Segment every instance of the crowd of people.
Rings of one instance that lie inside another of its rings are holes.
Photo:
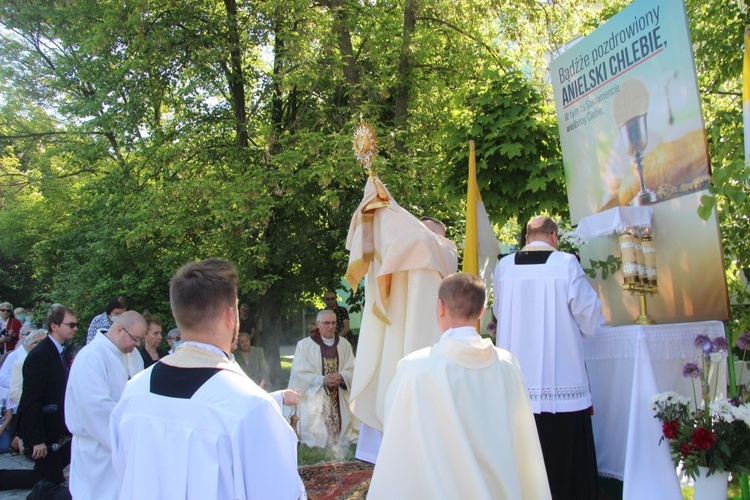
[[[263,349],[252,345],[247,308],[237,303],[238,274],[230,262],[214,258],[184,265],[170,280],[170,306],[177,326],[164,337],[160,317],[131,310],[123,297],[114,297],[91,322],[85,344],[73,359],[68,348],[80,325],[75,311],[57,303],[50,308],[41,329],[28,322],[25,311],[0,303],[1,346],[5,354],[0,371],[0,452],[23,453],[35,463],[33,471],[0,471],[0,489],[32,488],[34,498],[304,498],[306,493],[297,471],[297,446],[341,448],[357,442],[357,457],[375,464],[369,498],[423,498],[594,499],[597,494],[597,471],[591,424],[591,401],[580,341],[602,324],[601,305],[574,256],[557,250],[558,226],[548,217],[533,218],[526,227],[526,247],[499,260],[495,272],[493,313],[497,324],[496,344],[480,335],[476,327],[485,310],[488,295],[484,283],[472,274],[456,273],[455,246],[445,238],[445,227],[433,219],[412,223],[409,213],[379,214],[390,231],[401,225],[390,248],[380,248],[380,260],[367,260],[367,231],[350,239],[352,255],[364,257],[346,272],[358,280],[367,275],[366,299],[356,360],[348,314],[333,290],[327,290],[313,330],[296,345],[288,388],[274,391]],[[379,187],[362,208],[390,195]],[[70,463],[70,476],[67,484],[62,470]],[[414,248],[427,255],[414,260]]]

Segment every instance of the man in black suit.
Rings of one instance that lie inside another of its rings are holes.
[[[23,365],[23,389],[18,411],[19,417],[19,432],[35,463],[35,470],[46,480],[54,484],[64,483],[63,469],[70,463],[70,434],[64,421],[64,401],[69,369],[69,360],[63,347],[65,342],[73,338],[78,326],[75,313],[63,305],[54,304],[47,315],[47,323],[50,334],[29,353]]]

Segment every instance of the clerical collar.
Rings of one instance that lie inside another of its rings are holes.
[[[451,328],[447,330],[441,335],[441,339],[470,340],[477,339],[481,339],[481,336],[476,331],[475,327],[469,326],[465,326],[461,327]]]
[[[213,352],[229,359],[229,355],[215,345],[194,341],[184,341],[181,345],[191,345],[198,348],[208,351]]]
[[[336,340],[335,336],[329,339],[326,338],[321,335],[321,340],[328,346],[332,346],[335,344]]]

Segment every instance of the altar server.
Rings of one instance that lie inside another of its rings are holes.
[[[72,497],[77,498],[117,499],[117,492],[115,478],[112,466],[110,432],[109,426],[111,414],[123,391],[128,380],[137,373],[127,359],[131,356],[142,357],[134,348],[142,343],[147,331],[147,323],[137,311],[127,311],[118,317],[107,331],[97,334],[77,355],[70,371],[65,400],[65,422],[73,436],[72,444],[69,487]]]
[[[497,319],[497,345],[511,352],[518,360],[523,372],[536,422],[552,494],[554,498],[581,500],[596,498],[598,477],[591,419],[592,404],[583,351],[583,336],[592,336],[604,321],[599,300],[574,255],[557,251],[558,227],[550,217],[542,216],[531,219],[526,228],[526,246],[520,251],[502,258],[497,265],[494,276],[494,312]]]
[[[508,351],[494,347],[491,341],[482,339],[475,327],[484,310],[486,291],[483,282],[475,275],[460,273],[447,277],[440,286],[437,301],[437,320],[443,334],[434,346],[411,353],[401,361],[386,400],[384,436],[368,494],[368,499],[417,498],[446,499],[466,498],[477,499],[515,499],[542,500],[550,498],[541,450],[529,401],[517,361]]]
[[[379,179],[371,177],[367,182],[362,202],[353,215],[345,247],[351,251],[346,278],[352,288],[356,289],[361,279],[366,277],[364,306],[358,344],[358,356],[354,371],[350,397],[350,409],[362,423],[355,457],[375,464],[382,433],[385,396],[395,373],[397,364],[402,357],[416,350],[433,345],[441,335],[433,311],[438,287],[442,279],[457,270],[457,250],[452,242],[432,231],[395,201]]]
[[[179,269],[170,281],[170,301],[173,315],[180,330],[183,342],[172,355],[166,356],[130,381],[111,417],[112,455],[120,499],[166,498],[225,499],[298,499],[306,495],[297,471],[296,435],[282,415],[275,400],[254,383],[229,356],[232,344],[238,334],[239,321],[237,295],[238,277],[234,266],[227,261],[212,258],[202,261],[189,263]]]

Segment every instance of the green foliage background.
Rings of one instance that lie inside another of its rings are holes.
[[[351,135],[361,116],[376,127],[379,137],[378,173],[398,202],[418,216],[428,214],[447,221],[451,238],[460,243],[463,233],[468,140],[476,140],[479,187],[499,235],[542,210],[567,220],[567,200],[546,55],[578,36],[584,36],[628,3],[621,1],[388,0],[375,2],[348,0],[238,2],[231,0],[128,1],[7,0],[0,11],[0,298],[25,306],[62,302],[74,308],[84,322],[100,312],[108,297],[125,293],[137,309],[148,309],[168,319],[168,279],[176,269],[189,260],[218,255],[236,262],[242,279],[241,296],[264,323],[264,344],[272,363],[273,377],[279,379],[278,347],[283,315],[302,306],[313,306],[325,288],[338,283],[346,267],[345,239],[351,215],[361,197],[365,177],[351,151]],[[747,291],[739,277],[750,261],[747,240],[748,168],[744,159],[741,128],[742,35],[749,18],[743,3],[686,1],[710,146],[714,185],[702,211],[717,210],[721,221],[730,288],[737,301],[733,329],[746,330]]]

